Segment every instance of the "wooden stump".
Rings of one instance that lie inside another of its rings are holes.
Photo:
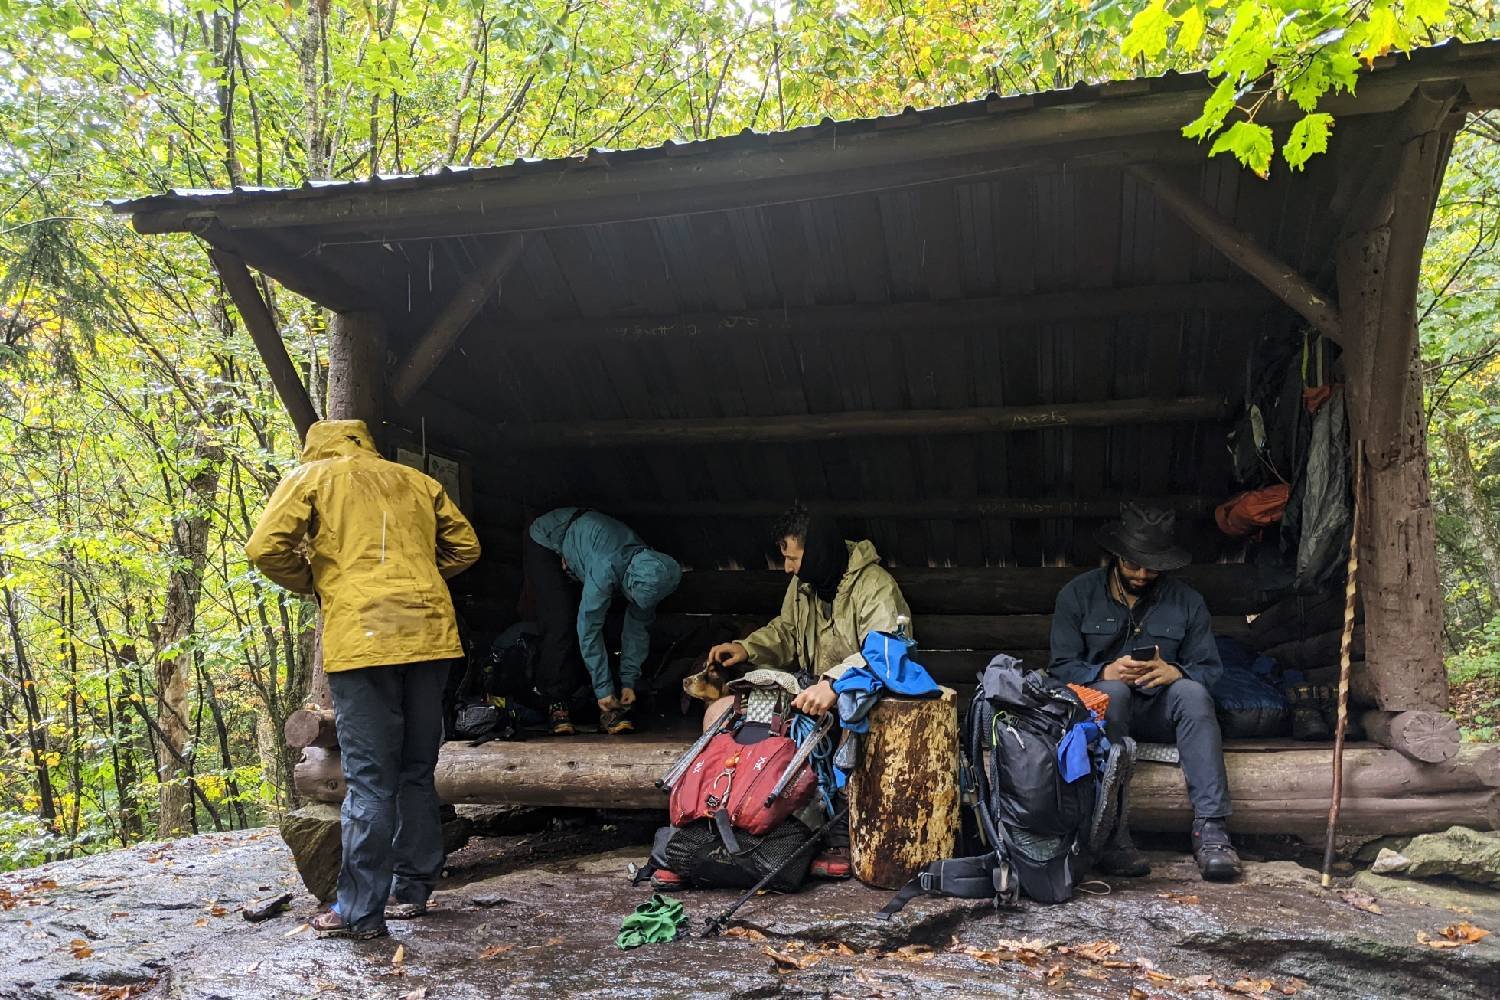
[[[945,687],[938,698],[918,699],[885,696],[873,711],[859,766],[849,781],[851,851],[854,874],[867,885],[897,889],[931,861],[954,856],[959,817],[957,698],[954,690]]]
[[[1382,745],[1398,751],[1413,759],[1429,763],[1440,763],[1453,757],[1459,752],[1460,732],[1456,722],[1448,713],[1423,711],[1390,712],[1384,711],[1368,711],[1360,718],[1370,739]]]
[[[341,765],[341,755],[337,749],[327,750],[315,747],[303,748],[302,758],[294,767],[293,773],[294,787],[298,795],[306,801],[337,803],[341,802],[346,792]]]
[[[334,711],[327,709],[301,709],[289,715],[284,725],[284,738],[287,746],[296,749],[315,747],[326,749],[338,749]]]

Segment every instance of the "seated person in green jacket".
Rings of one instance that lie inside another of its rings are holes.
[[[849,667],[864,663],[860,651],[865,635],[871,631],[896,631],[898,615],[910,618],[910,610],[893,576],[880,565],[875,546],[869,541],[847,542],[828,513],[813,514],[798,504],[783,514],[774,529],[785,571],[791,578],[778,617],[741,640],[712,647],[708,657],[719,665],[744,669],[766,668],[807,672],[816,680],[793,701],[793,706],[807,715],[820,716],[834,708],[837,698],[831,683]],[[812,873],[826,877],[848,877],[847,831],[829,836],[830,850],[814,862]],[[729,706],[730,697],[712,703],[705,715],[705,728]]]

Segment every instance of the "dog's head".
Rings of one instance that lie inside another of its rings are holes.
[[[698,663],[699,671],[684,678],[682,684],[685,697],[710,703],[728,694],[727,685],[736,676],[734,671],[710,660],[706,657]]]

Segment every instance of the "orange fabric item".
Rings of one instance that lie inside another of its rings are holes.
[[[1074,684],[1067,684],[1068,688],[1074,692],[1088,709],[1094,713],[1096,720],[1102,723],[1108,708],[1110,698],[1108,694],[1082,685]]]
[[[1304,389],[1302,394],[1304,405],[1309,415],[1313,415],[1331,398],[1334,387],[1330,385],[1319,385]]]
[[[1232,537],[1245,537],[1281,520],[1289,497],[1290,487],[1286,484],[1278,484],[1240,494],[1216,508],[1215,513],[1216,522],[1223,533]]]

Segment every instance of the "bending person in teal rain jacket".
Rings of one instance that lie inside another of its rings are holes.
[[[577,648],[587,669],[601,713],[601,730],[618,735],[634,728],[625,716],[635,700],[635,690],[649,647],[648,631],[657,605],[678,587],[682,571],[675,558],[648,547],[632,529],[611,517],[586,508],[562,507],[539,516],[528,529],[531,543],[561,557],[561,571],[583,585],[576,609]],[[551,724],[555,735],[573,732],[566,698],[571,689],[570,660],[557,635],[544,634],[540,675],[551,705]],[[550,572],[558,563],[544,566],[531,557],[526,568],[540,609],[557,608],[573,595],[565,580]],[[616,594],[627,600],[622,630],[618,697],[603,633],[607,612]],[[544,633],[558,632],[558,621],[543,621]],[[561,655],[548,656],[549,647]]]

